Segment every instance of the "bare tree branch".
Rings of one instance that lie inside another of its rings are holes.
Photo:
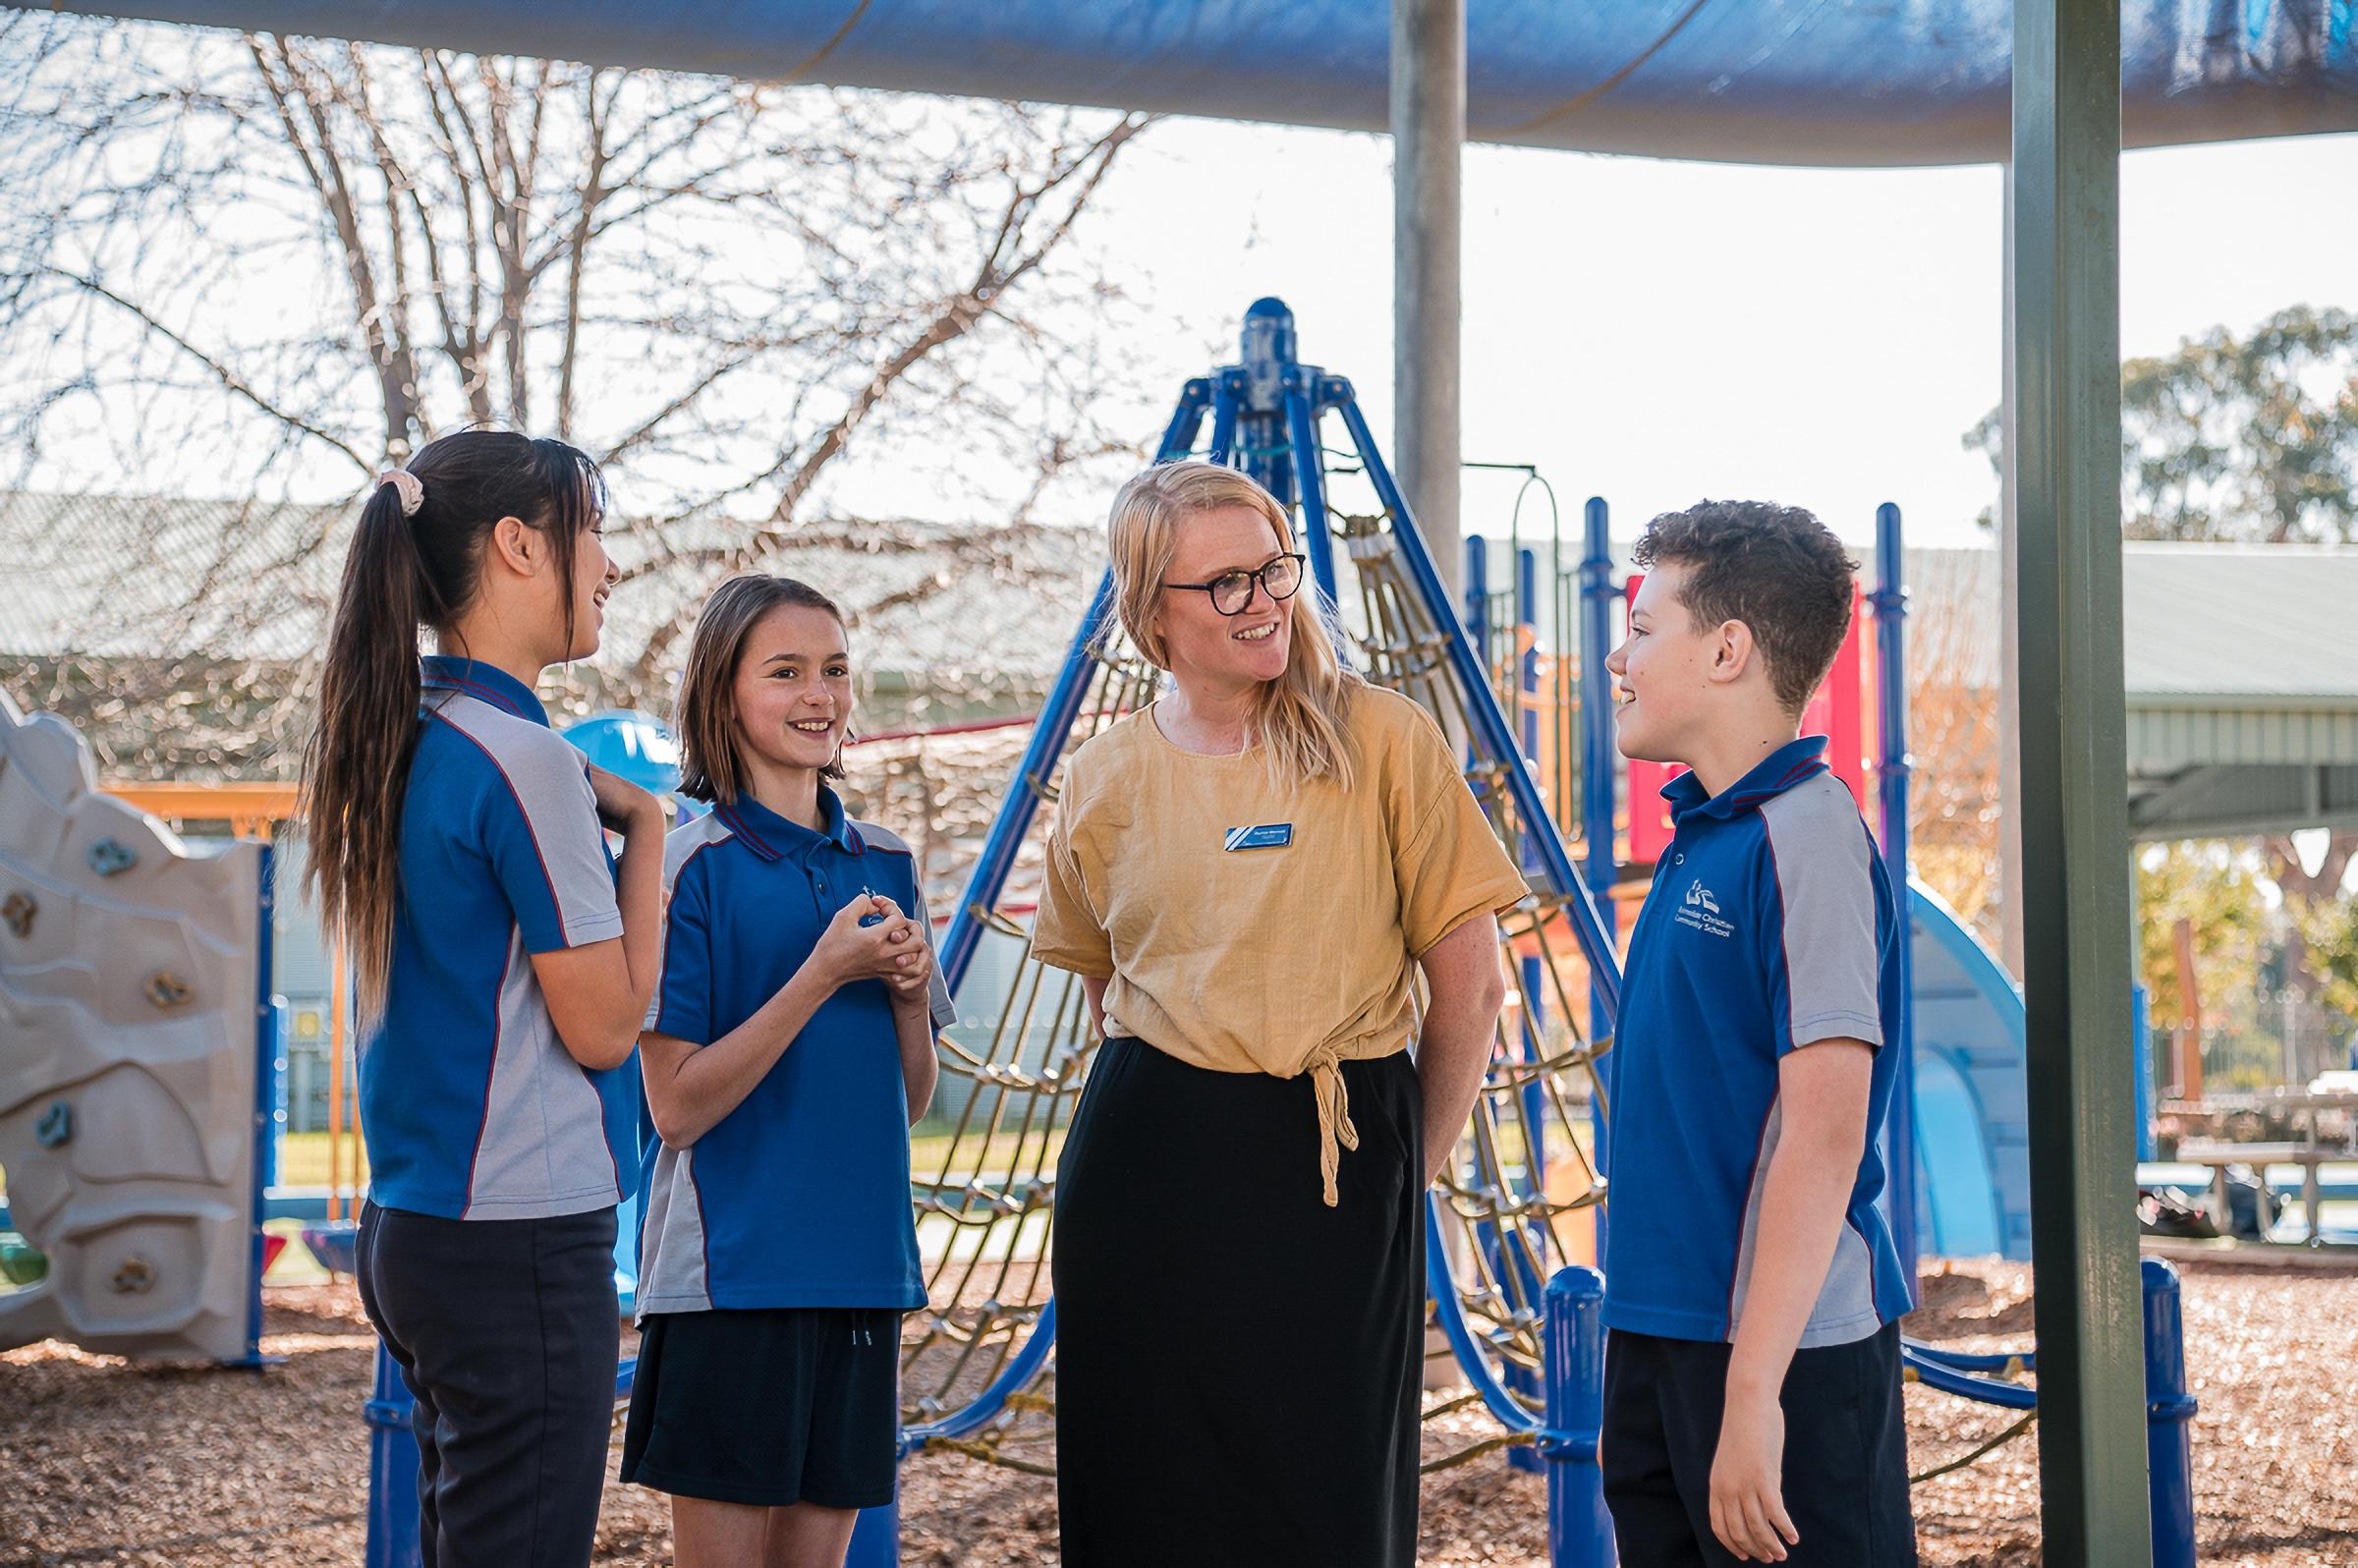
[[[134,302],[116,294],[95,279],[51,270],[49,274],[110,304],[138,321],[145,331],[199,364],[225,389],[286,426],[322,443],[348,458],[364,474],[373,474],[375,466],[343,439],[285,409],[275,406],[228,366],[206,353]]]
[[[1140,457],[1157,388],[1127,388],[1166,334],[1107,352],[1131,309],[1085,235],[1087,214],[1143,120],[1096,112],[886,95],[28,14],[0,60],[0,430],[17,473],[48,489],[182,487],[193,444],[207,452],[205,486],[253,496],[345,501],[385,460],[455,424],[550,424],[609,466],[628,591],[608,625],[606,695],[661,694],[696,607],[713,581],[804,541],[881,561],[921,547],[901,525],[874,520],[874,484],[955,508],[956,526],[923,535],[953,569],[1016,578],[1033,569],[993,537],[1008,522],[1095,512],[1097,483]],[[263,508],[218,537],[190,539],[159,521],[153,546],[124,552],[183,598],[93,590],[91,616],[208,640],[278,634],[289,612],[323,614],[350,511]],[[921,574],[848,595],[888,613],[931,610],[937,581]]]

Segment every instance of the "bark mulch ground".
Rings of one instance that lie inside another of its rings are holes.
[[[368,1456],[360,1410],[368,1390],[372,1340],[347,1284],[270,1289],[264,1348],[285,1362],[264,1372],[145,1368],[49,1343],[0,1355],[0,1568],[107,1563],[182,1568],[270,1568],[361,1562]],[[2184,1266],[2188,1355],[2197,1399],[2195,1482],[2204,1563],[2271,1568],[2345,1568],[2358,1562],[2358,1410],[2349,1393],[2358,1357],[2358,1268],[2286,1270],[2204,1262]],[[1053,1484],[947,1454],[916,1458],[904,1472],[904,1562],[912,1568],[1055,1564]],[[1914,1494],[1925,1562],[1944,1568],[1990,1568],[2038,1563],[2035,1434],[2026,1434],[1962,1470],[1925,1483]],[[1430,1565],[1544,1565],[1544,1483],[1491,1456],[1427,1479],[1422,1560]],[[1974,1260],[1930,1273],[1911,1333],[1964,1350],[2019,1347],[2032,1331],[2027,1268]],[[1910,1388],[1911,1462],[1920,1471],[1960,1455],[2007,1425],[2005,1413]],[[663,1500],[619,1484],[609,1489],[599,1531],[599,1564],[662,1564],[670,1559]],[[1428,1424],[1428,1456],[1447,1454],[1486,1434],[1484,1419],[1464,1412]]]

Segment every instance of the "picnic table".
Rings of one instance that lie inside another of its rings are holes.
[[[2272,1143],[2235,1143],[2214,1140],[2182,1140],[2175,1150],[2174,1162],[2208,1166],[2212,1173],[2206,1192],[2206,1204],[2221,1235],[2229,1231],[2227,1169],[2235,1165],[2248,1165],[2259,1171],[2265,1188],[2267,1167],[2275,1164],[2295,1164],[2302,1172],[2301,1203],[2309,1240],[2314,1242],[2322,1236],[2322,1165],[2349,1161],[2349,1151],[2311,1144]]]

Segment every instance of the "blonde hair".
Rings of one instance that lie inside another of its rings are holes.
[[[1179,530],[1187,517],[1225,507],[1243,506],[1264,517],[1287,553],[1296,547],[1289,513],[1266,489],[1239,470],[1200,460],[1181,460],[1155,465],[1125,483],[1112,504],[1108,529],[1117,614],[1134,646],[1156,668],[1169,670],[1167,648],[1152,624],[1164,578],[1177,551]],[[1263,684],[1251,714],[1248,745],[1260,745],[1272,777],[1285,788],[1323,778],[1350,789],[1357,756],[1346,723],[1351,700],[1364,681],[1341,664],[1314,584],[1306,582],[1289,601],[1289,658],[1283,674]]]

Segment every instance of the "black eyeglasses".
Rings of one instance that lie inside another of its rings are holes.
[[[1215,610],[1225,617],[1243,613],[1251,603],[1256,584],[1274,601],[1288,600],[1299,588],[1306,557],[1300,554],[1281,554],[1256,570],[1227,572],[1206,584],[1163,583],[1164,588],[1207,591]]]

